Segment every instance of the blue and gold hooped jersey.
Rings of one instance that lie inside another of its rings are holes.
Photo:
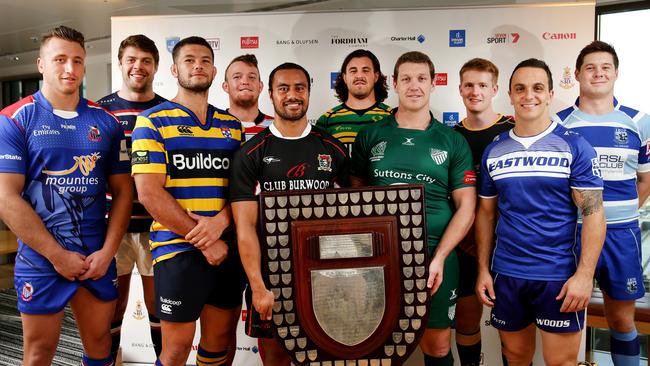
[[[117,120],[108,112],[94,103],[81,98],[75,111],[56,111],[40,91],[4,109],[0,116],[0,172],[25,175],[25,183],[22,195],[41,219],[49,232],[63,248],[87,255],[102,248],[106,233],[105,210],[106,204],[105,195],[109,176],[115,174],[129,174],[129,161],[125,138]],[[15,269],[16,274],[42,276],[56,273],[50,262],[20,240]]]
[[[234,117],[209,104],[207,117],[205,125],[201,124],[192,111],[179,104],[169,101],[145,111],[138,116],[132,135],[132,174],[145,174],[150,173],[166,175],[165,188],[176,200],[181,207],[203,216],[214,216],[225,206],[228,195],[229,171],[233,154],[241,145],[243,136],[240,122]],[[195,249],[183,237],[169,230],[154,219],[150,232],[150,241],[154,263],[170,258],[181,252]]]

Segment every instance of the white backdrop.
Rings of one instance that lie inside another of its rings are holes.
[[[464,108],[458,93],[458,71],[464,62],[474,57],[489,58],[501,69],[499,84],[503,87],[495,100],[495,109],[506,114],[513,114],[507,95],[507,84],[511,71],[518,62],[531,57],[541,58],[549,64],[554,76],[555,99],[551,110],[556,111],[573,103],[578,93],[572,66],[580,49],[594,38],[595,3],[527,5],[413,10],[294,13],[282,13],[137,17],[112,17],[112,58],[116,59],[120,41],[129,35],[143,33],[155,41],[161,53],[160,65],[154,85],[155,91],[168,99],[176,94],[176,82],[170,74],[171,56],[170,51],[174,41],[192,35],[204,36],[213,46],[218,75],[210,91],[210,103],[222,108],[227,107],[228,98],[221,88],[225,68],[231,59],[244,53],[253,53],[258,57],[261,74],[266,87],[269,72],[278,64],[289,61],[301,64],[311,73],[313,83],[308,116],[312,122],[337,102],[331,85],[344,57],[356,48],[365,48],[374,52],[380,60],[384,74],[390,75],[395,61],[404,52],[418,50],[427,53],[435,63],[438,85],[431,99],[431,108],[436,118],[451,124],[464,116]],[[137,320],[137,301],[142,302],[139,286],[132,286],[132,293],[123,328],[122,344],[124,361],[151,362],[153,358],[150,346],[146,320]],[[500,365],[500,353],[498,337],[494,329],[483,323],[484,365]],[[256,342],[241,336],[235,365],[259,365]],[[260,98],[260,108],[269,115],[273,113],[266,90]],[[121,86],[121,76],[114,62],[112,76],[113,90]],[[386,103],[396,105],[396,97],[391,91]],[[421,363],[421,358],[412,357],[406,365]],[[543,364],[539,351],[534,363]],[[194,352],[188,361],[194,364]]]

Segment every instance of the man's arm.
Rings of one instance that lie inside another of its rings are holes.
[[[493,287],[493,280],[490,271],[489,263],[494,244],[494,240],[497,212],[497,200],[495,196],[488,198],[480,198],[474,226],[475,230],[475,240],[477,248],[478,271],[478,275],[476,287],[476,292],[482,303],[490,307],[494,306],[493,300],[495,299],[495,295]]]
[[[650,172],[645,172],[643,173],[637,173],[637,184],[638,198],[639,196],[638,202],[640,208],[645,202],[650,194]]]
[[[604,241],[606,229],[606,224],[603,206],[602,190],[594,190],[572,189],[572,197],[576,205],[581,211],[583,217],[583,221],[581,233],[581,249],[580,260],[575,274],[569,278],[562,288],[557,300],[564,298],[560,311],[565,312],[573,312],[586,309],[591,297],[595,269]]]
[[[476,191],[475,187],[462,187],[451,192],[451,196],[455,206],[456,210],[445,230],[437,247],[432,260],[429,266],[429,277],[426,285],[431,289],[432,294],[436,292],[443,280],[443,275],[444,263],[447,257],[456,246],[464,237],[473,223],[476,204]]]
[[[272,315],[272,309],[275,298],[272,292],[267,289],[262,276],[261,265],[261,250],[257,233],[258,205],[257,201],[238,201],[232,203],[233,218],[236,226],[239,252],[241,260],[251,286],[253,305],[263,320],[270,320]]]
[[[24,175],[12,173],[0,173],[0,196],[2,200],[0,207],[0,218],[9,228],[12,232],[31,248],[46,258],[60,275],[71,281],[80,276],[88,269],[87,265],[84,261],[85,257],[77,252],[66,250],[59,244],[46,228],[41,219],[30,205],[22,198],[21,194],[25,181]]]
[[[155,220],[171,231],[183,237],[189,233],[197,223],[189,217],[184,209],[179,204],[164,188],[166,175],[158,173],[144,173],[134,175],[135,182],[139,200]]]
[[[103,276],[106,272],[119,247],[121,240],[125,233],[129,222],[134,195],[131,177],[127,172],[123,174],[113,174],[108,177],[108,183],[112,198],[111,208],[108,219],[108,225],[104,242],[103,247],[99,250],[89,255],[86,259],[88,270],[79,278],[80,280],[91,279],[97,279]]]

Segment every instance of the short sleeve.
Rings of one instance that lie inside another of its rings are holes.
[[[240,149],[235,153],[232,166],[230,170],[230,180],[229,184],[230,192],[230,201],[253,201],[257,200],[257,196],[260,191],[258,175],[258,168],[253,159],[254,157],[250,156],[245,149]]]
[[[454,132],[453,139],[453,145],[455,148],[451,151],[451,155],[449,173],[449,187],[450,191],[466,187],[474,187],[476,184],[476,174],[473,167],[473,160],[471,151],[467,142],[463,136],[458,133]]]
[[[137,117],[135,127],[132,133],[131,174],[152,173],[167,174],[167,169],[163,139],[159,132],[150,119],[145,116],[141,115]]]
[[[484,152],[482,157],[480,167],[479,182],[479,197],[484,198],[495,198],[498,194],[494,181],[488,169],[488,158],[490,150],[490,144]]]
[[[11,118],[4,115],[0,115],[0,172],[7,173],[13,173],[26,174],[27,166],[27,148],[25,132],[23,128],[18,122]]]
[[[576,135],[574,140],[574,156],[571,164],[570,183],[570,187],[574,189],[603,189],[603,181],[598,162],[596,153],[594,149],[585,139],[578,135]]]
[[[650,115],[644,114],[639,120],[637,124],[640,135],[641,143],[639,150],[638,163],[637,172],[642,173],[650,172]]]

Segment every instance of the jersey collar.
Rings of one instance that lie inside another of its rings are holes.
[[[311,123],[307,123],[307,125],[300,136],[294,137],[286,137],[282,135],[275,125],[274,121],[269,127],[270,132],[275,136],[282,139],[291,140],[297,140],[306,137],[310,133],[312,128]]]

